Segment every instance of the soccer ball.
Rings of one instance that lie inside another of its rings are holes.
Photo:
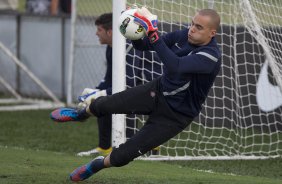
[[[126,38],[132,40],[137,40],[142,38],[146,35],[145,32],[144,28],[140,25],[136,24],[134,21],[134,13],[135,13],[137,9],[130,9],[125,11],[121,14],[121,15],[119,19],[119,29],[122,35]]]

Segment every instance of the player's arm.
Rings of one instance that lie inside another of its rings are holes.
[[[138,20],[140,24],[146,29],[146,33],[151,44],[151,47],[155,50],[165,66],[170,73],[208,73],[212,72],[216,64],[220,57],[219,53],[216,49],[208,48],[193,54],[181,57],[177,56],[169,47],[170,45],[175,43],[178,39],[178,35],[183,36],[178,32],[172,33],[168,35],[163,38],[159,37],[157,31],[157,25],[152,23],[157,23],[156,15],[151,14],[147,8],[142,7],[140,10],[139,8],[136,15],[139,19]]]
[[[145,38],[137,40],[132,40],[132,44],[135,49],[143,51],[151,50],[155,49],[154,48],[151,43],[148,37],[145,37]],[[163,36],[161,36],[163,40],[168,47],[170,47],[176,43],[179,39],[178,34],[179,36],[178,31],[177,32],[173,32],[166,34]]]
[[[111,85],[108,85],[105,81],[101,81],[100,83],[95,89],[101,90],[105,90],[107,95],[111,95],[112,93],[112,87],[107,87]]]
[[[181,57],[178,56],[169,49],[164,42],[163,42],[161,38],[159,41],[154,44],[153,45],[154,49],[158,54],[159,57],[170,73],[211,73],[216,65],[220,58],[220,52],[215,49],[211,48],[207,48],[200,50],[193,54]]]
[[[59,0],[51,0],[50,5],[50,11],[51,15],[57,15],[59,10]]]
[[[137,40],[132,40],[132,44],[135,49],[142,51],[152,50],[153,48],[150,43],[147,37],[145,37],[145,38]]]
[[[104,78],[99,84],[96,88],[93,89],[89,88],[85,88],[78,98],[79,103],[78,106],[81,107],[81,106],[84,107],[88,105],[90,105],[91,101],[95,100],[96,99],[101,96],[106,96],[112,93],[112,76],[111,71],[112,67],[108,65],[111,65],[112,64],[109,61],[107,65],[107,70]]]

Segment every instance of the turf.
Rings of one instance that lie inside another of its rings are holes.
[[[68,178],[70,172],[77,167],[88,162],[92,157],[80,157],[74,156],[77,152],[90,149],[97,145],[97,126],[95,118],[83,123],[55,123],[50,120],[49,115],[50,111],[43,111],[0,112],[0,182],[1,184],[12,183],[71,183]],[[152,183],[170,183],[179,184],[183,183],[204,184],[224,184],[228,183],[249,184],[253,183],[258,184],[277,184],[282,182],[282,173],[281,171],[282,161],[281,157],[276,159],[253,161],[182,161],[176,162],[142,161],[138,160],[133,162],[127,166],[120,168],[113,168],[105,170],[92,177],[83,183],[98,183],[102,184],[121,183],[138,183],[143,184]]]
[[[135,161],[134,163],[122,168],[114,168],[102,171],[83,183],[98,183],[103,184],[114,183],[118,184],[119,183],[129,184],[136,183],[144,184],[165,183],[171,183],[182,184],[186,183],[197,184],[213,184],[211,183],[223,184],[228,183],[233,184],[248,184],[255,183],[260,184],[274,183],[279,183],[278,179],[262,177],[228,175],[223,173],[211,173],[200,171],[198,171],[188,167],[182,167],[177,164],[172,164],[161,162]],[[65,183],[71,183],[68,178],[69,173],[75,168],[89,161],[89,158],[76,157],[70,154],[46,151],[37,151],[28,149],[7,147],[0,147],[0,154],[1,159],[0,170],[0,184],[13,183],[35,183],[39,184],[44,183],[60,184]]]

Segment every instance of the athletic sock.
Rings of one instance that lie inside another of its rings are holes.
[[[103,156],[99,156],[87,164],[76,169],[70,174],[70,179],[73,181],[82,181],[90,177],[94,174],[101,170],[101,169],[105,168],[104,163],[104,158]]]
[[[94,159],[90,164],[91,171],[94,173],[96,173],[102,169],[105,168],[104,163],[104,156],[102,160],[102,158],[100,159]]]

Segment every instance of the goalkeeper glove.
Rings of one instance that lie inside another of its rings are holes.
[[[141,10],[139,7],[137,10],[134,14],[135,18],[134,20],[136,23],[141,25],[146,31],[147,36],[148,36],[151,43],[152,43],[156,42],[159,38],[157,31],[158,31],[157,22],[158,24],[157,15],[152,14],[146,7],[142,7]]]
[[[82,93],[78,98],[78,101],[81,102],[77,105],[80,106],[85,107],[90,105],[92,101],[93,101],[99,97],[103,96],[107,96],[106,90],[102,90],[87,88],[85,88]]]

